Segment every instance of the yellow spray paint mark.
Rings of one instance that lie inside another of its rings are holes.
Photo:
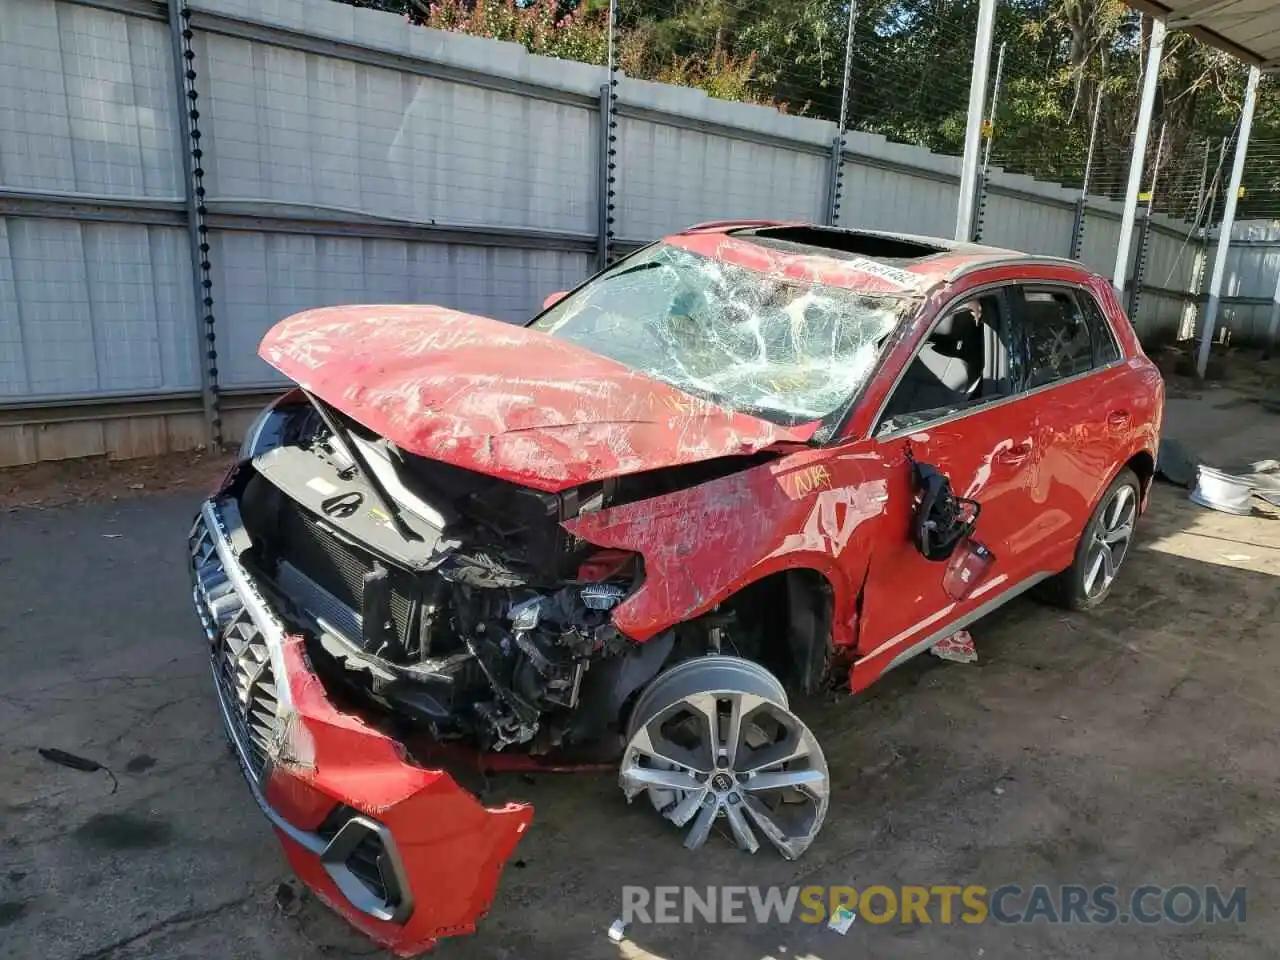
[[[830,474],[825,465],[816,465],[800,471],[792,475],[790,481],[792,499],[798,499],[820,490],[830,488],[832,480]]]

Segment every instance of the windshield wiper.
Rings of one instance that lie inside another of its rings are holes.
[[[324,402],[320,400],[309,392],[304,390],[305,395],[343,449],[349,460],[361,473],[397,532],[408,541],[421,541],[424,539],[406,524],[399,509],[351,438],[350,434]]]

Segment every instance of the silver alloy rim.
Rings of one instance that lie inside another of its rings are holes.
[[[680,663],[656,678],[635,705],[618,781],[629,802],[642,794],[675,826],[688,828],[684,846],[692,851],[702,846],[718,823],[723,823],[738,846],[753,853],[760,848],[757,833],[763,834],[784,857],[795,860],[810,846],[820,829],[828,806],[828,772],[821,749],[811,732],[790,710],[780,682],[757,664],[735,657],[714,655]]]
[[[1127,484],[1118,488],[1105,503],[1093,528],[1084,570],[1083,588],[1086,598],[1092,598],[1106,591],[1113,582],[1132,540],[1137,504],[1137,496],[1134,488]]]

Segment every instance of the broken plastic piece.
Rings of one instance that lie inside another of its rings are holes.
[[[513,629],[517,631],[528,631],[536,628],[540,620],[543,598],[539,596],[513,605],[508,613]]]
[[[856,914],[846,906],[839,906],[832,913],[828,923],[828,928],[842,935],[846,935],[856,919]]]
[[[39,754],[45,759],[65,767],[85,772],[95,772],[102,769],[102,765],[96,761],[69,753],[56,748],[38,748]]]
[[[593,583],[582,587],[580,594],[583,604],[588,608],[594,610],[609,610],[619,602],[624,595],[625,591],[620,585],[608,583]]]
[[[976,662],[977,656],[974,642],[968,631],[962,629],[935,644],[930,651],[941,659],[958,663],[969,663]]]
[[[916,506],[912,532],[916,548],[929,561],[942,561],[950,558],[961,541],[973,533],[980,511],[980,506],[976,501],[956,496],[953,492],[948,478],[932,465],[911,459],[913,484],[919,498]]]
[[[961,601],[970,594],[984,578],[995,558],[994,554],[983,544],[971,538],[961,540],[948,563],[943,579],[943,589],[952,600]]]
[[[116,793],[118,786],[118,782],[113,772],[108,768],[97,761],[72,754],[56,748],[48,748],[40,747],[37,752],[45,759],[62,766],[84,772],[94,772],[101,771],[106,772],[112,783],[112,794]]]

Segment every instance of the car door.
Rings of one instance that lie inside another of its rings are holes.
[[[886,525],[873,550],[863,594],[858,647],[862,657],[855,668],[852,682],[857,689],[893,662],[917,652],[970,613],[1036,573],[1025,553],[1026,528],[1035,522],[1030,492],[1039,463],[1035,413],[1016,390],[1017,354],[1007,289],[997,286],[969,292],[944,306],[894,387],[873,427],[873,444],[887,471]],[[912,459],[934,466],[949,478],[954,493],[978,501],[981,510],[973,536],[996,555],[984,577],[962,601],[952,600],[942,585],[947,563],[929,560],[917,551],[910,535],[916,500],[910,471]],[[977,298],[982,314],[982,383],[964,402],[927,406],[940,395],[917,386],[929,374],[930,363],[922,362],[939,327],[946,328],[948,313]],[[911,395],[924,395],[924,403],[912,403]]]
[[[1087,288],[1065,284],[1022,284],[1008,290],[1016,338],[1021,354],[1020,388],[1036,411],[1036,442],[1041,452],[1038,481],[1030,493],[1039,516],[1036,524],[1022,533],[1029,541],[1018,545],[1023,551],[1044,556],[1047,564],[1061,569],[1070,564],[1077,540],[1098,500],[1125,454],[1135,412],[1125,394],[1126,370],[1118,343],[1101,307]]]

